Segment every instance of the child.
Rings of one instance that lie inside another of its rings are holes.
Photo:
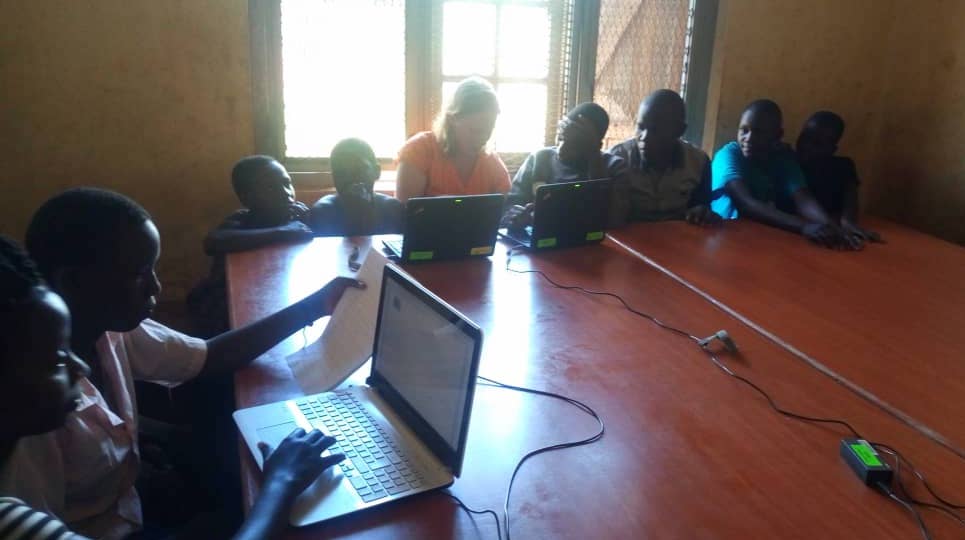
[[[197,377],[224,376],[246,365],[287,336],[320,317],[330,314],[346,287],[365,285],[349,278],[338,278],[308,297],[264,319],[205,341],[178,333],[150,319],[161,286],[154,271],[160,252],[160,237],[148,213],[132,200],[113,192],[89,188],[71,189],[47,201],[34,215],[27,231],[27,247],[51,288],[64,299],[72,315],[70,347],[91,366],[91,374],[80,381],[81,406],[57,432],[57,442],[63,458],[63,482],[53,487],[64,496],[64,518],[76,531],[99,537],[118,538],[142,528],[141,501],[133,486],[139,470],[137,411],[133,383],[136,378],[173,386]]]
[[[63,501],[44,498],[44,494],[19,489],[21,484],[55,484],[59,473],[59,455],[55,439],[47,434],[61,427],[84,400],[82,386],[90,372],[88,366],[72,352],[70,343],[71,319],[67,306],[60,297],[46,286],[25,253],[6,237],[0,238],[0,397],[0,495],[17,494],[26,500],[0,497],[0,531],[9,540],[73,540],[80,539],[55,518],[38,510],[61,513]],[[341,454],[323,458],[319,455],[335,441],[317,431],[307,434],[296,430],[273,452],[262,446],[266,459],[263,488],[246,522],[235,539],[275,537],[284,528],[292,500],[325,469],[344,458]]]
[[[332,150],[330,158],[331,169],[337,194],[327,195],[314,204],[309,217],[309,222],[316,235],[323,236],[362,236],[402,232],[403,204],[396,199],[373,191],[373,187],[381,172],[381,168],[371,147],[360,139],[349,138],[338,142]]]
[[[252,155],[239,160],[234,166],[231,173],[232,186],[243,208],[233,213],[207,235],[204,241],[204,251],[213,258],[210,274],[191,290],[187,298],[187,305],[192,324],[192,334],[205,338],[212,337],[229,329],[224,262],[224,254],[248,250],[275,244],[304,241],[312,238],[313,232],[307,223],[308,207],[296,201],[290,177],[284,167],[272,157],[261,155]]]
[[[800,234],[812,241],[829,248],[860,249],[863,243],[858,237],[844,234],[830,219],[807,189],[803,175],[792,152],[780,141],[783,134],[781,109],[771,100],[758,100],[749,104],[741,116],[737,141],[729,143],[720,149],[714,157],[712,164],[713,209],[725,218],[732,219],[740,215],[766,224]],[[782,212],[775,204],[782,196],[792,199],[795,213]]]
[[[307,226],[308,207],[296,201],[291,179],[284,167],[272,157],[261,155],[254,155],[243,158],[233,167],[231,175],[232,186],[243,208],[230,215],[215,229],[209,233],[205,240],[205,252],[212,255],[249,250],[278,243],[306,240],[312,238],[312,230]]]
[[[853,161],[849,158],[834,155],[845,128],[845,123],[841,117],[831,111],[820,111],[813,114],[805,123],[796,142],[796,152],[809,189],[828,215],[839,223],[843,230],[866,241],[880,241],[880,237],[877,233],[860,228],[857,224],[858,204],[858,178]]]
[[[653,92],[640,103],[636,119],[637,125],[636,136],[610,148],[611,153],[624,159],[628,165],[629,193],[629,219],[635,221],[652,221],[683,219],[692,224],[704,225],[721,223],[721,217],[710,210],[711,180],[710,160],[702,150],[680,139],[687,127],[684,101],[675,91],[664,89]]]
[[[597,104],[588,102],[575,106],[559,124],[558,146],[544,148],[529,155],[515,175],[507,200],[508,209],[503,219],[505,225],[512,228],[522,228],[532,223],[536,188],[543,184],[580,181],[602,178],[611,178],[613,182],[613,196],[610,209],[610,227],[620,226],[625,221],[626,211],[625,189],[627,184],[625,163],[623,159],[601,149],[609,123],[609,117],[606,111]]]

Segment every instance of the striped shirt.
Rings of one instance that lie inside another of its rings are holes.
[[[0,540],[84,540],[84,538],[68,531],[64,524],[46,513],[34,510],[16,498],[0,497]]]

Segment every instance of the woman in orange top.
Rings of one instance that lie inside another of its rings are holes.
[[[466,195],[509,192],[510,182],[508,171],[499,156],[485,148],[492,133],[499,110],[496,94],[492,86],[484,79],[471,77],[459,83],[447,108],[437,117],[433,131],[419,133],[410,138],[399,152],[396,197],[404,202],[413,197],[449,195]]]

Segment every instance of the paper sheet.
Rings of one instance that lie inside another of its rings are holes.
[[[328,323],[319,339],[287,357],[290,368],[303,392],[313,394],[332,390],[371,358],[383,271],[388,259],[377,249],[371,248],[356,276],[368,286],[363,290],[352,288],[347,289],[338,303]]]

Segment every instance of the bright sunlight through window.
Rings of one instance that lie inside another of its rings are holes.
[[[406,139],[405,0],[281,0],[281,12],[285,157],[327,157],[335,143],[345,137],[359,137],[370,143],[379,157],[393,158]],[[499,152],[532,152],[545,145],[551,23],[548,2],[527,2],[521,5],[508,2],[446,1],[442,7],[441,69],[442,79],[437,81],[443,100],[448,99],[459,80],[471,75],[482,75],[496,86],[502,111],[492,141]]]
[[[405,1],[341,0],[281,0],[281,10],[285,137],[286,157],[327,157],[335,143],[346,137],[358,137],[368,142],[379,157],[394,157],[405,139]]]

